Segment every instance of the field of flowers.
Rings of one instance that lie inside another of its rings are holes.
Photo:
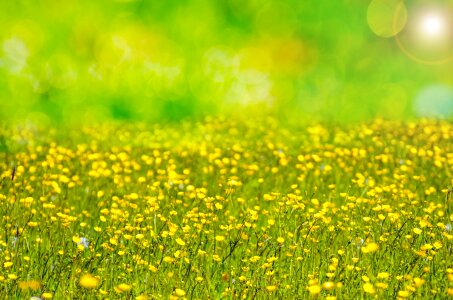
[[[206,119],[205,121],[163,125],[127,124],[95,125],[78,130],[4,126],[0,128],[0,298],[27,299],[211,299],[316,298],[320,299],[415,298],[431,299],[453,297],[453,195],[453,126],[452,122],[423,120],[408,122],[377,121],[352,125],[317,124],[305,125],[284,124],[273,119],[243,121],[222,119]]]

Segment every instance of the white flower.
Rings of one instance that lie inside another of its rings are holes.
[[[89,244],[88,240],[84,237],[81,237],[80,240],[81,241],[76,244],[81,245],[85,246],[84,247],[84,248],[88,248]]]

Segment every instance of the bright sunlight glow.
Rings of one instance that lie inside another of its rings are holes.
[[[445,22],[442,16],[437,14],[431,14],[423,17],[421,24],[421,29],[424,35],[428,37],[437,37],[441,35],[442,35],[445,30]]]

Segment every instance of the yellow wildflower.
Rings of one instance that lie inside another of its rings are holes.
[[[366,293],[373,294],[375,293],[375,289],[373,285],[371,283],[367,282],[363,284],[363,289]]]
[[[175,288],[175,293],[178,297],[182,297],[186,295],[185,291],[181,289],[177,288],[176,290]]]
[[[94,288],[98,287],[100,283],[100,279],[91,275],[92,274],[85,274],[83,275],[82,275],[79,281],[80,286],[91,289]]]

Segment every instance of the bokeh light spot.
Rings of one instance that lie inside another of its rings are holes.
[[[377,35],[381,37],[387,38],[392,37],[396,35],[405,27],[407,20],[407,10],[405,5],[403,1],[399,0],[374,0],[368,5],[367,18],[368,24],[371,30]]]
[[[8,39],[3,42],[3,49],[4,57],[3,55],[4,66],[8,69],[10,73],[15,74],[19,73],[25,68],[27,63],[27,59],[29,55],[29,51],[25,43],[20,39],[16,37],[11,37],[13,38]]]
[[[414,105],[414,109],[417,115],[421,117],[436,117],[438,118],[449,117],[453,115],[453,88],[449,86],[438,84],[440,85],[431,85],[421,90],[415,98]]]
[[[421,29],[425,36],[432,37],[436,37],[442,34],[445,28],[445,22],[442,17],[443,16],[435,14],[431,14],[423,17],[421,24]]]

